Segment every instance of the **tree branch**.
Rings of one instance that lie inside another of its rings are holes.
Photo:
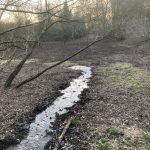
[[[9,29],[5,31],[0,33],[0,37],[1,36],[7,33],[18,29],[23,28],[29,27],[35,25],[45,22],[47,19],[47,18],[43,20],[38,22],[32,23],[31,24],[23,25],[10,29]]]
[[[19,29],[28,27],[42,23],[43,23],[49,19],[50,18],[47,18],[41,21],[36,22],[26,25],[20,25],[22,26],[15,27],[11,29],[9,29],[5,31],[0,33],[0,37],[1,36],[12,31]],[[75,22],[85,23],[86,22],[81,22],[78,20],[69,20],[63,17],[57,15],[55,15],[61,11],[57,11],[57,12],[53,14],[49,12],[51,10],[58,7],[58,5],[49,10],[44,12],[45,13],[47,13],[51,15],[51,17],[54,16],[58,18],[65,19],[63,20]],[[20,13],[20,10],[15,10],[16,12],[19,11]],[[65,4],[63,3],[59,5]],[[74,1],[72,0],[71,0],[69,1]],[[5,8],[4,8],[2,9],[7,9]],[[23,10],[22,14],[24,12]],[[31,11],[27,12],[30,13],[30,12]],[[43,14],[42,11],[41,14]]]
[[[100,38],[102,39],[99,39],[93,42],[87,46],[77,52],[63,60],[49,67],[48,67],[42,71],[35,75],[30,77],[30,78],[27,79],[22,82],[15,87],[16,88],[18,88],[27,83],[37,78],[43,74],[47,71],[52,69],[56,67],[61,64],[62,64],[67,61],[74,57],[82,52],[86,50],[90,47],[98,42],[102,41],[104,38]]]
[[[22,60],[16,67],[13,71],[9,76],[4,85],[5,89],[6,88],[10,87],[14,79],[18,74],[22,68],[27,59],[31,56],[34,50],[34,49],[38,43],[39,41],[43,36],[48,29],[58,22],[60,21],[57,21],[53,23],[49,25],[49,26],[44,29],[43,30],[40,36],[39,36],[37,41],[35,41],[31,49],[27,54]]]
[[[58,140],[55,144],[55,146],[53,150],[58,150],[61,143],[64,137],[72,122],[74,118],[75,117],[70,117],[66,122],[66,124],[60,136],[59,136]],[[48,149],[50,150],[50,148]]]
[[[0,8],[0,10],[5,11],[17,13],[20,12],[18,13],[23,13],[37,15],[50,13],[48,14],[54,15],[52,14],[51,13],[50,11],[64,4],[63,2],[62,4],[60,4],[46,11],[40,12],[36,12],[28,10],[29,11],[23,10],[17,10],[13,9],[15,10],[6,8]],[[70,0],[69,2],[70,2],[74,0]]]

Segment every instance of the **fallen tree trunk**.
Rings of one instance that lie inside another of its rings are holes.
[[[56,142],[53,150],[58,150],[59,147],[65,135],[71,124],[73,119],[74,119],[74,117],[70,117],[72,118],[68,119],[66,124],[60,136],[59,137],[57,142]],[[48,149],[50,150],[50,148]]]
[[[82,52],[86,50],[93,45],[98,42],[102,41],[104,38],[97,40],[93,42],[87,46],[77,52],[65,59],[49,67],[48,67],[42,71],[35,75],[30,77],[19,84],[14,88],[18,88],[27,83],[37,78],[43,74],[47,71],[54,68],[55,67],[61,64],[62,64],[67,61],[74,57]]]

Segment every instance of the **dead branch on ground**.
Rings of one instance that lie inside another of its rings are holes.
[[[66,122],[66,124],[61,134],[58,138],[58,141],[56,142],[53,150],[58,150],[59,147],[65,135],[71,124],[73,119],[74,119],[74,117],[70,117]],[[49,149],[50,149],[50,148],[49,147]]]

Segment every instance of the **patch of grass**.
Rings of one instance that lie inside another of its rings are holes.
[[[118,128],[113,127],[109,129],[109,134],[113,136],[118,136],[123,135],[123,132]]]
[[[77,126],[81,124],[81,121],[79,119],[75,118],[76,119],[72,120],[71,124],[75,126]]]
[[[20,59],[13,59],[13,61],[12,59],[10,64],[17,64],[22,60]],[[6,63],[10,61],[11,60],[0,60],[0,63],[1,65],[8,64]]]
[[[72,66],[79,65],[70,61],[67,61],[60,66],[70,67]]]
[[[146,132],[146,134],[145,132],[143,136],[145,140],[146,141],[150,143],[150,132]]]
[[[7,62],[7,60],[0,60],[0,65],[6,64]]]
[[[59,62],[56,62],[58,61],[54,62],[50,62],[44,63],[44,65],[49,66],[51,66]]]
[[[99,68],[99,70],[98,71],[102,73],[105,77],[104,82],[110,88],[120,90],[129,90],[127,91],[137,93],[146,89],[150,84],[150,72],[146,70],[135,67],[132,64],[128,63],[116,63],[112,64],[107,67]]]
[[[77,65],[79,65],[70,61],[67,61],[65,62],[59,66],[65,67],[69,67]],[[55,64],[59,62],[57,61],[55,62],[44,63],[46,64],[44,65],[51,66]]]
[[[21,59],[12,59],[10,64],[16,65],[16,64],[20,63]],[[39,60],[37,59],[28,59],[25,64],[28,64],[33,63]],[[6,64],[9,60],[0,60],[0,65],[2,65]]]
[[[132,139],[129,137],[125,137],[125,140],[130,141]]]
[[[105,142],[107,143],[100,143],[98,147],[99,150],[113,150],[113,146],[109,143]]]
[[[122,141],[123,144],[128,145],[129,143],[129,142],[128,138],[123,138]]]
[[[38,59],[29,59],[26,61],[26,65],[27,64],[33,63],[38,61]]]
[[[104,143],[108,142],[108,139],[101,139],[101,142]]]

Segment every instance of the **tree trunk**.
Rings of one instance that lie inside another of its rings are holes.
[[[4,87],[6,88],[10,87],[14,79],[18,74],[22,68],[22,67],[28,58],[31,56],[32,52],[31,50],[29,53],[28,51],[28,53],[17,66],[14,70],[9,76],[5,83]]]
[[[5,89],[6,88],[10,87],[12,83],[16,76],[17,74],[18,76],[18,74],[22,68],[27,59],[30,57],[34,50],[34,49],[39,42],[39,41],[43,36],[48,29],[58,22],[60,21],[55,21],[57,22],[52,23],[47,27],[44,29],[43,30],[41,33],[41,34],[36,42],[35,42],[31,48],[31,49],[27,54],[17,66],[14,70],[9,76],[4,85]],[[29,49],[29,45],[28,44],[27,49]]]
[[[54,68],[59,65],[69,60],[82,52],[86,50],[90,47],[96,43],[97,43],[103,40],[104,38],[104,37],[100,39],[93,42],[87,46],[82,49],[78,51],[72,55],[61,61],[60,61],[57,63],[49,67],[48,67],[42,71],[35,75],[30,77],[27,79],[23,81],[15,87],[18,88],[27,83],[37,78],[43,74],[47,71]]]

